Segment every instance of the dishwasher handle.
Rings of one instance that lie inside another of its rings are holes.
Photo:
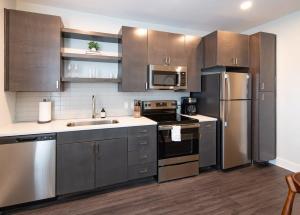
[[[16,138],[16,142],[31,142],[39,140],[38,139],[38,137],[23,137],[21,138]]]

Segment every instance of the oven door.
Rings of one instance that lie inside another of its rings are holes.
[[[171,133],[172,131],[172,126],[170,125],[160,125],[158,128],[158,154],[159,160],[176,157],[191,155],[198,154],[199,152],[199,125],[200,124],[196,123],[195,124],[191,124],[181,125],[181,141],[179,142],[172,141]]]

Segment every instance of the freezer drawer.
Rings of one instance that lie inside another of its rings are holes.
[[[16,140],[12,140],[11,144],[6,141],[0,139],[0,172],[1,170],[0,179],[0,208],[3,207],[38,200],[54,197],[55,195],[55,169],[56,141],[54,136],[49,137],[33,137],[20,139],[21,143]]]
[[[222,131],[222,141],[221,145],[222,149],[222,169],[226,169],[235,167],[246,164],[251,162],[251,104],[251,100],[237,100],[233,101],[222,101],[220,102],[222,126],[221,133]]]

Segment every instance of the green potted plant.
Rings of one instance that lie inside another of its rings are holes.
[[[88,47],[90,51],[94,51],[95,52],[99,50],[100,48],[100,46],[98,42],[91,41],[88,43]]]

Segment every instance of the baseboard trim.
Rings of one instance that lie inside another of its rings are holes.
[[[300,172],[300,164],[287,160],[283,158],[278,158],[275,160],[273,160],[269,162],[275,165],[283,168],[293,172]]]

